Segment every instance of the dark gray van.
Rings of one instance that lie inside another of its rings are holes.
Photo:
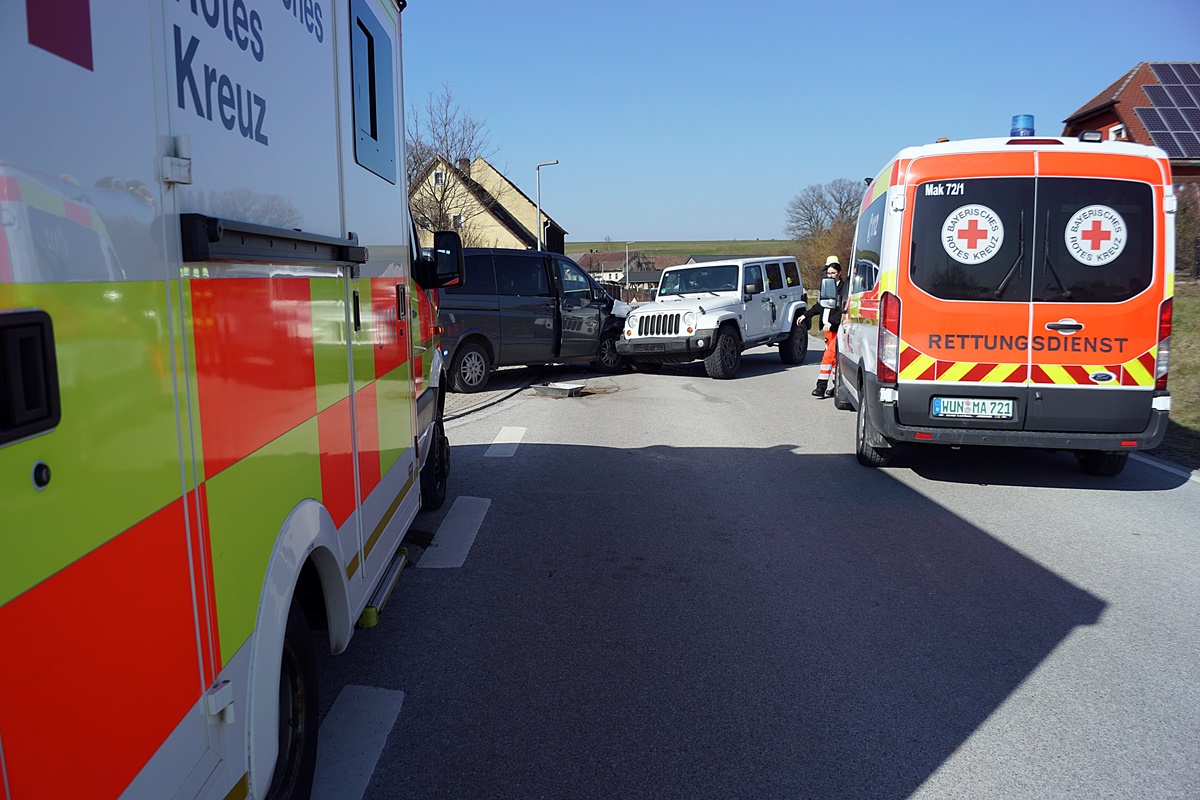
[[[441,289],[438,322],[443,327],[442,344],[450,371],[450,387],[459,393],[483,390],[493,367],[589,361],[597,371],[612,372],[619,370],[623,360],[614,347],[628,306],[613,299],[582,267],[563,255],[541,251],[481,248],[465,248],[465,278],[460,285]]]

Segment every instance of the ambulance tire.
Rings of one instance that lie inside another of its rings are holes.
[[[846,411],[853,410],[853,405],[846,390],[840,359],[835,362],[835,369],[833,381],[833,401],[836,409]]]
[[[807,327],[802,321],[803,317],[799,317],[794,323],[787,339],[779,345],[779,351],[782,362],[788,365],[795,365],[802,364],[807,354],[809,337]]]
[[[887,467],[892,455],[892,448],[880,434],[871,420],[868,405],[860,394],[860,399],[857,418],[855,443],[857,459],[861,465],[873,468]]]
[[[716,345],[713,350],[704,360],[706,372],[710,378],[721,380],[731,379],[735,377],[740,366],[741,346],[738,337],[731,326],[727,324],[720,328],[716,336]]]
[[[1081,469],[1087,474],[1096,476],[1111,477],[1118,475],[1124,468],[1128,460],[1129,453],[1125,452],[1081,451],[1076,453]]]
[[[293,598],[287,621],[280,672],[279,749],[275,770],[266,796],[268,800],[307,800],[311,794],[316,763],[319,716],[319,695],[316,662],[311,633],[300,604]]]
[[[448,477],[450,469],[450,448],[442,420],[438,419],[434,424],[431,436],[431,448],[420,474],[422,509],[428,511],[438,509],[443,505],[447,495]]]
[[[476,342],[465,342],[457,348],[450,371],[451,379],[451,388],[458,393],[472,393],[480,391],[486,386],[491,368],[490,360],[486,349]]]

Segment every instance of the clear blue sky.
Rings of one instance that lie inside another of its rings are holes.
[[[898,149],[944,136],[956,139],[1008,135],[1012,115],[1033,114],[1038,134],[1059,135],[1065,118],[1141,61],[1200,61],[1200,0],[1010,0],[1006,2],[826,2],[675,0],[411,0],[403,16],[405,89],[409,103],[449,84],[460,106],[485,122],[497,153],[492,163],[534,199],[536,163],[556,159],[561,163],[541,170],[541,204],[573,241],[686,240],[782,238],[787,202],[808,184],[873,176]]]

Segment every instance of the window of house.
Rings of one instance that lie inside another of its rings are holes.
[[[1118,124],[1109,129],[1109,140],[1123,140],[1127,139],[1127,130],[1124,125]]]
[[[462,227],[464,219],[462,214],[457,213],[451,215],[451,225],[453,229],[459,229]]]
[[[445,171],[439,170],[434,172],[433,178],[435,187],[441,187],[445,185]]]

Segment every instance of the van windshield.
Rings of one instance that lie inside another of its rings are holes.
[[[1147,184],[1107,179],[1058,177],[1054,178],[984,178],[929,182],[918,185],[913,217],[909,275],[917,286],[942,299],[1003,302],[1120,302],[1148,288],[1153,278],[1153,236],[1152,191]]]
[[[696,292],[710,292],[731,291],[737,289],[738,265],[706,266],[674,270],[664,273],[658,297]]]

